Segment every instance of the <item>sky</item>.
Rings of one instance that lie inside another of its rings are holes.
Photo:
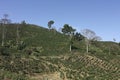
[[[47,28],[47,25],[48,21],[52,20],[55,22],[53,26],[54,27],[58,30],[60,30],[63,26],[64,24],[68,24],[77,30],[77,32],[81,32],[81,30],[85,29],[89,29],[95,32],[97,36],[99,36],[101,37],[103,41],[113,41],[113,38],[117,39],[116,40],[116,42],[120,42],[120,4],[120,0],[0,0],[0,18],[3,18],[3,14],[7,14],[9,15],[9,19],[11,19],[13,23],[19,23],[24,20],[27,22],[25,23],[35,24]]]

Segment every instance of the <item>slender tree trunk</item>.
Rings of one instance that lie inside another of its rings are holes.
[[[6,26],[9,22],[8,18],[7,20],[8,14],[4,14],[4,18],[2,20],[2,28],[3,26],[2,35],[2,44],[0,45],[4,46],[5,42],[5,37],[7,28],[6,30]]]
[[[87,54],[89,50],[89,46],[87,42],[86,48]]]
[[[71,51],[71,43],[70,45],[70,53]]]
[[[109,47],[109,56],[111,52],[111,49],[110,51],[111,47]]]
[[[16,41],[18,45],[20,37],[19,32],[19,23],[17,26],[17,32],[16,30],[17,34],[16,32],[17,36]]]
[[[5,29],[6,27],[3,23],[2,28],[3,26],[2,35],[2,42],[1,46],[4,46],[5,36]]]
[[[86,51],[88,54],[89,50],[89,41],[86,37],[85,39],[86,45]]]
[[[72,50],[72,40],[73,34],[70,34],[70,53]]]

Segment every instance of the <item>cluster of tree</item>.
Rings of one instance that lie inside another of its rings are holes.
[[[86,43],[86,47],[87,53],[89,51],[89,47],[91,42],[93,41],[97,41],[102,39],[98,36],[96,36],[95,32],[89,29],[86,29],[82,30],[82,34],[78,32],[76,32],[76,29],[75,29],[71,26],[69,24],[65,24],[62,29],[61,31],[64,33],[62,34],[69,35],[70,39],[69,37],[70,43],[70,50],[71,52],[71,47],[73,43],[73,39],[79,41],[83,40],[84,38]],[[2,26],[2,42],[1,46],[4,46],[5,42],[6,27],[6,25],[10,24],[11,20],[9,19],[8,18],[8,14],[4,14],[2,19],[0,19],[0,23]],[[16,28],[16,35],[17,39],[16,37],[16,43],[19,44],[20,35],[19,32],[19,24]],[[48,26],[49,30],[51,29],[53,24],[55,23],[53,22],[55,21],[51,20],[48,22]],[[26,24],[25,20],[24,22],[23,20],[22,24]]]
[[[91,42],[96,41],[100,41],[101,39],[101,37],[97,36],[95,32],[89,29],[86,29],[82,30],[81,34],[80,32],[76,32],[76,29],[75,29],[71,26],[68,24],[64,24],[63,28],[62,29],[62,33],[65,35],[69,35],[70,39],[69,37],[70,45],[70,51],[73,49],[71,49],[73,42],[73,40],[82,41],[80,40],[85,40],[86,46],[86,52],[88,53]],[[54,24],[54,21],[52,20],[48,22],[48,27],[50,31],[52,24]]]
[[[81,34],[80,32],[76,32],[76,29],[75,29],[71,26],[68,24],[64,24],[63,28],[61,30],[64,35],[68,35],[69,36],[70,50],[70,51],[73,49],[71,49],[73,42],[73,40],[82,41],[80,40],[85,40],[86,46],[86,51],[88,54],[89,50],[90,44],[95,41],[100,41],[101,39],[101,37],[97,36],[95,32],[89,29],[86,29],[82,30]],[[0,25],[2,26],[1,30],[2,28],[2,37],[1,46],[4,46],[5,45],[6,33],[7,28],[5,27],[8,26],[11,22],[11,20],[7,18],[10,16],[8,14],[4,14],[2,19],[0,19]],[[20,31],[19,23],[16,28],[16,44],[19,45],[20,41],[20,36],[19,31],[20,33],[19,29]],[[48,26],[49,30],[53,29],[52,24],[53,26],[54,22],[55,21],[51,20],[48,22]],[[23,20],[21,24],[26,25],[26,22],[24,21]],[[112,40],[117,41],[115,39]],[[119,44],[120,46],[120,43]]]
[[[89,47],[92,41],[97,41],[101,40],[101,37],[97,36],[96,36],[95,32],[89,29],[86,29],[82,30],[82,34],[78,32],[75,33],[76,29],[74,29],[70,26],[67,24],[65,24],[62,29],[63,34],[70,35],[70,43],[71,41],[70,46],[70,52],[71,50],[71,46],[73,43],[72,38],[74,38],[74,40],[80,41],[84,39],[86,44],[86,50],[88,54],[89,48]]]

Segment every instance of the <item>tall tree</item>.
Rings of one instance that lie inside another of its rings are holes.
[[[85,38],[86,46],[86,52],[88,53],[91,40],[93,40],[96,36],[95,32],[89,29],[84,29],[83,31],[82,29],[82,34]]]
[[[1,46],[4,46],[5,41],[4,43],[5,39],[6,29],[6,25],[10,23],[10,20],[8,18],[9,15],[8,14],[4,14],[3,17],[0,22],[1,22],[3,28],[2,31],[2,42]]]
[[[48,25],[49,31],[54,23],[53,19],[52,21],[51,19],[48,23]]]
[[[72,42],[73,35],[76,30],[77,29],[74,29],[70,26],[67,24],[65,24],[62,29],[62,32],[65,34],[70,36],[70,53],[72,49],[72,48],[73,40]]]
[[[76,30],[77,29],[74,29],[70,26],[67,24],[65,24],[62,29],[62,32],[67,35],[73,34]]]

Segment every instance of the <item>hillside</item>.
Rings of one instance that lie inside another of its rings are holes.
[[[56,54],[61,53],[59,54],[64,53],[60,51],[67,51],[68,47],[68,43],[69,44],[68,42],[67,44],[68,40],[67,38],[69,37],[62,35],[62,34],[57,32],[53,30],[49,31],[49,30],[42,27],[40,27],[35,25],[31,25],[27,24],[25,25],[19,24],[21,25],[14,24],[16,25],[12,24],[8,25],[10,26],[6,26],[6,36],[5,36],[6,38],[5,39],[6,45],[11,44],[14,46],[15,46],[17,37],[17,25],[19,28],[19,33],[20,37],[19,41],[23,41],[25,44],[26,48],[29,48],[27,47],[32,48],[37,47],[41,49],[41,54],[43,55],[47,55],[51,54],[50,55],[54,53],[54,54],[56,53],[58,53]],[[0,35],[1,33],[0,38],[2,34],[2,29],[0,29],[1,30],[0,33],[1,31]],[[1,43],[1,39],[0,41]]]
[[[120,80],[120,47],[118,43],[112,42],[96,41],[92,42],[89,51],[89,53],[86,53],[86,45],[84,40],[79,41],[75,40],[73,42],[72,48],[72,52],[69,52],[69,36],[63,34],[53,29],[50,30],[36,25],[26,24],[8,24],[10,25],[5,25],[5,45],[0,47],[0,80]],[[2,37],[2,33],[3,27],[1,24],[0,29],[0,37]],[[2,42],[2,38],[0,38],[0,42]]]

